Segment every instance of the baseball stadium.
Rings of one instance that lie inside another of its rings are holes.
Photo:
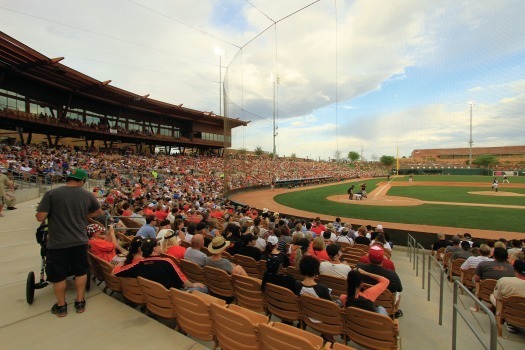
[[[1,300],[6,307],[0,318],[0,332],[6,349],[116,348],[195,349],[394,349],[449,348],[522,349],[525,343],[525,52],[523,43],[525,6],[519,1],[456,2],[303,0],[271,1],[134,1],[74,3],[60,1],[9,0],[0,6],[0,217]]]

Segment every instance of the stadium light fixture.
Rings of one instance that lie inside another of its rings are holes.
[[[473,143],[472,136],[472,113],[473,105],[475,105],[475,102],[473,101],[468,101],[467,104],[468,105],[470,106],[470,130],[469,149],[469,167],[472,167],[472,147]]]

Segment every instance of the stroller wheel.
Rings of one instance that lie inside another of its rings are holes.
[[[91,282],[91,274],[89,270],[87,273],[87,274],[86,291],[90,292]]]
[[[26,302],[31,305],[32,304],[34,299],[35,283],[35,275],[33,271],[31,271],[28,275],[27,279],[26,288]]]

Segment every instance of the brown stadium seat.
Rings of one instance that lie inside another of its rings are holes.
[[[211,294],[225,298],[234,298],[234,292],[231,277],[228,273],[223,270],[209,266],[205,266],[203,269],[206,284]]]
[[[95,283],[98,279],[99,282],[96,284],[99,285],[104,281],[104,277],[103,270],[98,261],[96,256],[90,252],[88,252],[88,261],[90,273],[92,278]]]
[[[237,253],[234,257],[234,263],[243,267],[243,268],[250,277],[258,278],[262,278],[261,277],[259,270],[259,266],[257,261],[251,257],[246,256],[238,254]]]
[[[473,278],[475,274],[475,268],[470,268],[466,270],[462,270],[461,277],[461,283],[467,287],[472,290],[473,289],[475,288],[475,283],[473,282]]]
[[[491,279],[482,279],[484,280],[480,280],[477,284],[476,291],[476,295],[478,299],[484,301],[488,303],[491,303],[490,299],[490,295],[493,293],[497,280]]]
[[[210,305],[217,345],[224,350],[236,350],[240,349],[247,350],[259,350],[259,337],[258,324],[267,324],[269,320],[268,317],[241,307],[237,305],[231,304],[226,307],[222,305],[214,304]]]
[[[234,290],[235,298],[237,304],[247,309],[257,312],[263,312],[265,303],[264,295],[261,288],[262,282],[261,280],[256,278],[245,276],[236,275],[232,275],[232,282]]]
[[[185,259],[181,260],[180,259],[180,263],[182,271],[187,278],[192,282],[205,283],[204,273],[202,268],[198,265],[197,264]]]
[[[111,290],[110,295],[109,293],[110,296],[114,294],[114,292],[122,292],[122,288],[119,279],[113,274],[111,272],[103,271],[105,284],[106,286],[103,291],[106,293],[107,289]]]
[[[180,260],[174,256],[166,253],[160,253],[161,257],[171,260],[177,267],[182,270]]]
[[[276,322],[271,322],[268,324],[259,324],[260,340],[260,349],[263,350],[318,350],[323,348],[323,340],[321,337],[295,327]]]
[[[118,277],[122,290],[122,294],[126,300],[136,305],[145,305],[145,300],[144,295],[140,286],[138,282],[137,278]]]
[[[451,261],[449,272],[449,280],[452,281],[454,276],[461,276],[462,273],[461,266],[464,262],[467,259],[459,258]]]
[[[173,306],[169,291],[164,286],[159,283],[146,279],[142,277],[137,277],[138,281],[143,292],[144,298],[146,303],[146,307],[148,311],[157,316],[166,319],[173,319],[176,317],[175,310]]]
[[[300,273],[299,269],[293,266],[289,266],[285,268],[285,273],[292,276],[295,279],[299,281],[300,281],[304,280],[305,276],[304,276]]]
[[[393,320],[386,316],[354,307],[346,308],[345,321],[345,336],[355,343],[366,348],[373,349],[388,349],[397,350],[398,346],[398,340],[399,332],[397,319]]]
[[[321,333],[327,334],[335,336],[342,335],[344,332],[344,310],[335,303],[331,301],[308,295],[300,295],[300,305],[302,320],[304,324]]]
[[[320,276],[319,274],[319,283],[324,285],[329,288],[332,289],[331,294],[334,297],[338,297],[342,294],[346,294],[347,292],[347,279],[345,278],[321,274]]]
[[[299,298],[293,292],[286,288],[269,283],[265,284],[265,304],[268,315],[274,315],[282,320],[291,322],[300,320],[301,316],[300,311]]]
[[[507,297],[503,297],[502,301],[497,301],[497,308],[496,314],[497,318],[498,334],[500,337],[502,334],[502,330],[503,322],[507,322],[509,324],[516,327],[525,328],[525,297],[515,296],[511,296]]]
[[[177,326],[176,330],[182,330],[190,336],[203,340],[208,341],[214,340],[213,331],[213,323],[211,317],[210,304],[225,305],[225,301],[196,291],[189,293],[172,288],[170,290],[172,302],[174,306],[177,319]]]

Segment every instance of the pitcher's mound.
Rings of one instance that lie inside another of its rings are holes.
[[[472,192],[467,192],[470,194],[480,195],[491,196],[525,196],[525,194],[511,192],[507,192],[499,191],[498,192],[492,191],[476,191]]]

